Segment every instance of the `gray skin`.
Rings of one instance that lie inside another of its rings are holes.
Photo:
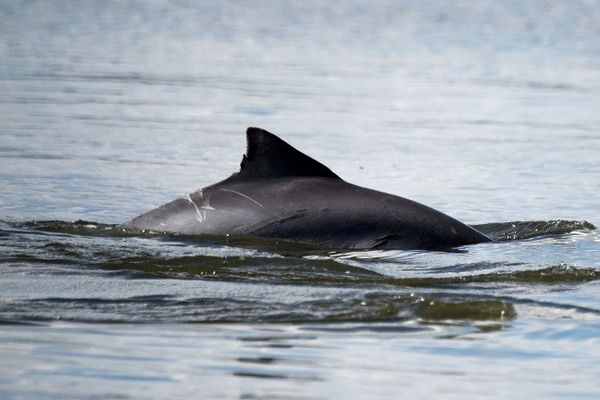
[[[438,211],[410,200],[347,183],[322,164],[300,152],[273,134],[258,128],[247,128],[247,151],[242,160],[240,171],[225,180],[197,191],[184,198],[177,199],[128,221],[124,226],[146,230],[187,234],[246,235],[291,240],[336,249],[411,249],[442,250],[465,245],[492,241],[488,237],[476,230]]]

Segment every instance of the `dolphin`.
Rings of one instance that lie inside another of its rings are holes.
[[[295,241],[333,249],[407,249],[442,250],[467,245],[491,241],[491,239],[475,229],[429,207],[404,198],[354,185],[345,181],[324,165],[299,151],[275,135],[263,129],[250,127],[246,132],[247,150],[241,161],[240,170],[224,180],[177,199],[127,221],[124,226],[141,230],[187,234],[246,235]]]

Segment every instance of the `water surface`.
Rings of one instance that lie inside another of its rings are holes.
[[[169,398],[175,397],[297,399],[423,397],[448,398],[597,398],[600,352],[600,118],[600,2],[591,1],[418,2],[354,1],[333,5],[320,2],[225,2],[201,4],[178,2],[43,2],[1,1],[0,12],[0,397],[28,399]],[[497,240],[448,252],[396,251],[332,251],[251,238],[190,237],[123,231],[118,223],[226,177],[239,168],[247,125],[267,128],[353,183],[417,200],[476,227]]]

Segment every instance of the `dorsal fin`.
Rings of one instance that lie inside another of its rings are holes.
[[[247,150],[242,160],[239,173],[231,177],[236,180],[241,179],[273,178],[282,177],[307,176],[324,177],[340,179],[337,175],[324,165],[299,151],[275,135],[265,130],[259,128],[249,127],[246,132],[247,140]]]

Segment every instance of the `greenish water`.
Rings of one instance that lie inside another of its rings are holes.
[[[0,362],[0,397],[25,399],[184,398],[296,399],[428,397],[439,398],[597,398],[600,351],[600,157],[600,4],[596,2],[385,2],[225,2],[200,4],[176,2],[5,2],[0,2]],[[120,222],[224,178],[237,170],[245,148],[244,131],[247,126],[264,127],[325,164],[347,181],[419,201],[480,229],[496,241],[445,252],[407,251],[332,251],[289,242],[243,237],[183,236],[121,229]]]

